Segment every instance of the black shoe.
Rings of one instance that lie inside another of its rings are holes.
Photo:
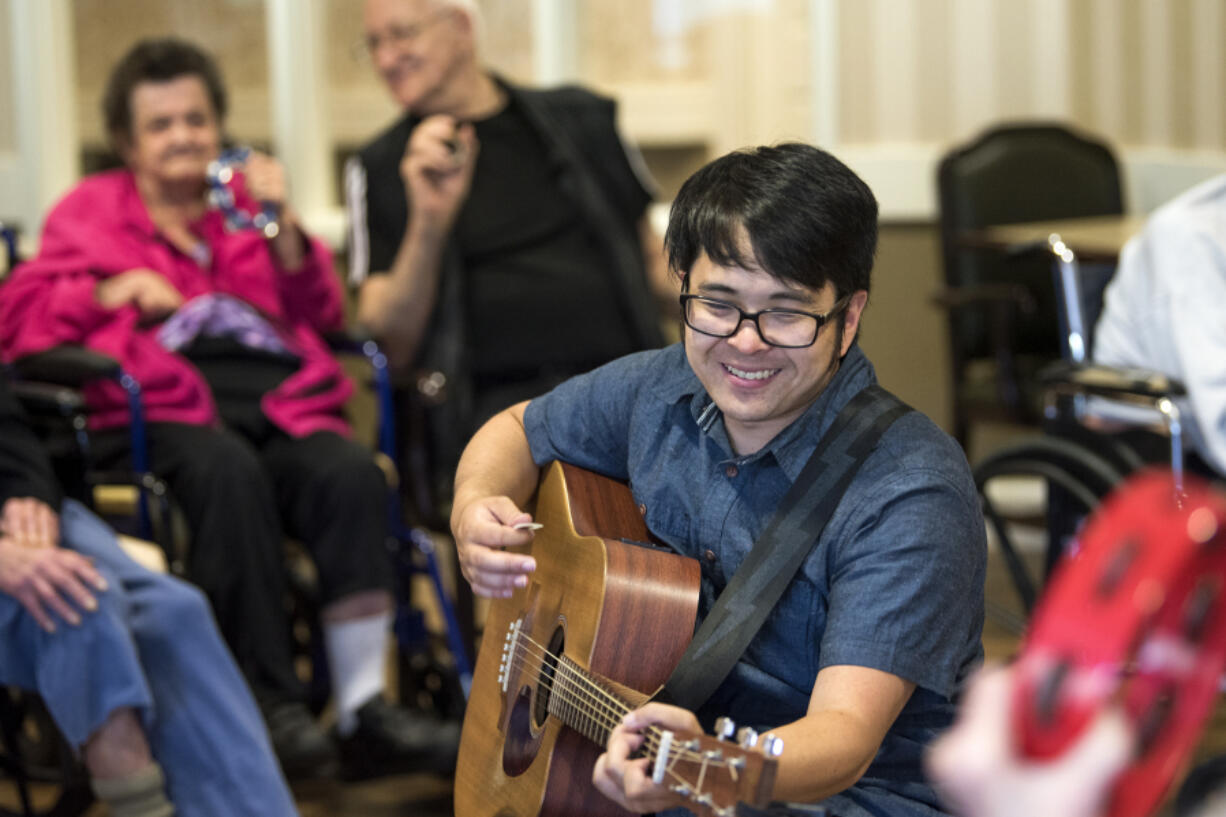
[[[274,750],[286,777],[291,780],[334,775],[337,769],[337,758],[336,749],[328,737],[318,725],[305,705],[295,701],[284,701],[263,706],[262,710]]]
[[[456,721],[445,721],[420,713],[412,712],[388,702],[380,695],[367,702],[357,712],[357,727],[350,735],[337,738],[341,767],[341,776],[347,780],[361,780],[393,774],[424,772],[447,774],[454,772],[459,743],[460,727]]]

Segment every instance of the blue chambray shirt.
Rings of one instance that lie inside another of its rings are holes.
[[[945,813],[921,770],[923,747],[952,721],[955,693],[980,659],[986,543],[978,496],[961,448],[925,416],[912,411],[894,423],[857,474],[815,546],[741,660],[698,715],[707,729],[720,714],[763,731],[804,717],[817,673],[828,665],[854,665],[875,668],[914,682],[917,688],[885,738],[869,770],[854,786],[824,802],[839,817],[929,815]],[[830,384],[805,413],[756,454],[735,457],[722,420],[678,345],[627,356],[565,383],[529,404],[524,420],[533,458],[539,466],[557,458],[628,483],[653,535],[702,564],[701,620],[744,558],[838,412],[855,394],[877,380],[872,365],[854,343]]]

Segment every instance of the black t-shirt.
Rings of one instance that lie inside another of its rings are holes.
[[[610,267],[603,260],[577,209],[559,191],[543,143],[513,103],[494,116],[474,123],[480,146],[471,190],[457,218],[455,236],[466,269],[472,369],[477,384],[535,378],[541,370],[570,375],[637,349]]]

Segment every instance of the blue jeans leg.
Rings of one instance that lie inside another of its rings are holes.
[[[117,547],[112,533],[103,523],[79,505],[66,502],[61,521],[65,541],[109,570],[126,600],[127,624],[152,695],[152,705],[143,711],[153,753],[166,774],[170,796],[182,817],[208,817],[221,814],[278,817],[298,814],[272,750],[262,718],[245,683],[218,632],[209,605],[200,591],[174,578],[143,569]]]

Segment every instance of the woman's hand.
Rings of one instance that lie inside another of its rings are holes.
[[[102,280],[95,286],[95,300],[105,308],[115,310],[130,304],[136,306],[144,322],[153,322],[164,318],[176,311],[185,302],[182,294],[160,273],[148,268],[136,268]]]
[[[14,597],[47,632],[55,632],[56,626],[52,613],[75,627],[81,622],[80,610],[91,612],[98,608],[94,592],[107,590],[107,583],[89,560],[80,554],[54,546],[29,544],[0,532],[0,591]]]

